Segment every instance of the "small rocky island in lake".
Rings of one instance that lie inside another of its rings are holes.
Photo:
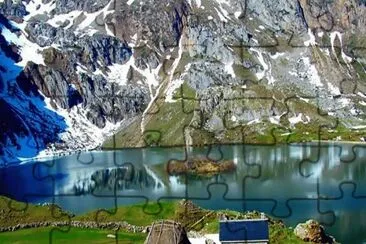
[[[169,161],[167,165],[167,172],[172,175],[190,174],[195,175],[212,175],[227,172],[231,172],[235,170],[236,166],[233,160],[222,160],[218,162],[213,161],[206,158],[195,158],[184,161],[174,160]]]

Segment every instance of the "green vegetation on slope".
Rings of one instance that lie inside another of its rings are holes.
[[[72,228],[66,232],[62,232],[55,229],[52,231],[53,227],[45,227],[41,228],[31,229],[26,229],[20,230],[13,232],[8,232],[0,233],[0,242],[4,244],[26,243],[29,244],[41,244],[56,243],[90,243],[97,244],[116,243],[116,238],[108,238],[107,235],[111,234],[115,235],[118,240],[118,243],[131,244],[135,244],[144,243],[146,238],[146,234],[140,233],[128,233],[120,232],[114,233],[116,232],[108,230],[86,229]]]
[[[184,128],[189,125],[193,117],[194,106],[196,102],[194,101],[178,101],[174,103],[166,103],[163,101],[159,101],[158,104],[159,108],[157,114],[146,119],[147,123],[145,126],[145,135],[149,135],[151,133],[160,134],[160,139],[157,144],[162,146],[179,145],[184,145]],[[145,144],[151,145],[148,140]]]
[[[211,233],[217,233],[219,229],[218,219],[220,215],[225,215],[230,218],[243,219],[259,218],[261,213],[255,212],[248,212],[244,213],[228,210],[221,210],[215,211],[203,209],[198,207],[189,201],[169,201],[169,202],[138,204],[119,207],[115,213],[110,215],[97,210],[83,215],[71,218],[72,220],[85,221],[95,221],[96,219],[101,222],[118,222],[125,221],[131,224],[139,226],[147,226],[152,224],[152,222],[163,219],[169,219],[177,221],[183,224],[188,231],[191,230],[197,231],[202,234]],[[49,243],[50,238],[58,243],[67,243],[79,241],[83,243],[115,243],[115,239],[106,236],[111,234],[116,235],[119,241],[123,240],[123,243],[143,243],[146,237],[146,233],[136,233],[121,231],[92,229],[70,228],[70,231],[66,226],[59,229],[52,227],[45,227],[19,230],[12,232],[6,232],[0,233],[0,243]],[[284,226],[281,221],[275,220],[270,218],[269,223],[271,243],[304,243],[294,235],[291,228]],[[44,221],[58,221],[46,214],[42,216],[39,213],[40,209],[47,210],[47,207],[29,205],[29,208],[21,215],[17,213],[18,218],[10,225]],[[9,219],[2,218],[0,222],[1,226],[9,226]],[[3,196],[1,199],[6,202],[11,201]],[[23,204],[13,200],[15,205]],[[32,218],[21,218],[24,216],[32,216]],[[6,211],[8,205],[2,206]]]
[[[47,205],[43,206],[24,203],[12,200],[8,198],[0,196],[0,208],[1,212],[0,217],[0,227],[14,226],[20,223],[29,223],[47,221],[66,221],[69,219],[67,213],[55,205]]]
[[[195,99],[196,95],[194,90],[185,83],[174,92],[173,97],[176,101],[172,103],[165,102],[165,98],[161,97],[157,98],[145,116],[144,121],[144,135],[141,135],[141,118],[136,120],[124,129],[119,132],[114,136],[106,140],[102,148],[116,148],[140,146],[161,146],[184,145],[184,128],[189,125],[192,120],[194,114],[194,110],[198,103]],[[184,96],[184,100],[180,99]]]
[[[190,82],[186,80],[180,88],[176,90],[173,96],[174,103],[165,102],[165,92],[170,80],[169,72],[164,71],[171,68],[173,61],[172,57],[164,63],[164,67],[159,71],[164,80],[158,97],[145,116],[143,126],[141,116],[136,120],[104,143],[103,148],[107,149],[154,146],[182,146],[188,142],[193,145],[200,146],[220,143],[225,144],[245,143],[252,144],[281,144],[305,142],[321,140],[344,140],[360,142],[364,131],[353,130],[342,125],[332,131],[337,118],[327,115],[322,115],[318,109],[316,98],[301,99],[296,96],[304,97],[309,95],[294,86],[283,85],[269,86],[257,80],[253,70],[249,69],[238,63],[233,64],[234,72],[239,79],[246,80],[242,84],[223,88],[219,86],[212,87],[214,91],[212,94],[224,94],[213,103],[204,105],[198,101],[195,89],[189,86]],[[325,54],[320,47],[311,47],[312,61],[323,68],[332,67],[323,71],[330,74],[337,75],[332,64],[337,64],[336,60]],[[230,47],[235,56],[249,65],[258,62],[252,52],[238,44]],[[189,53],[184,51],[172,77],[177,80],[185,71],[185,66],[192,61],[203,57],[191,57]],[[270,53],[285,52],[292,48],[286,39],[276,38],[281,45],[265,48]],[[361,79],[366,79],[366,74],[360,62],[352,62],[353,67]],[[303,113],[303,118],[309,117],[311,121],[299,122],[294,125],[289,123],[289,118],[300,115],[298,113]],[[268,44],[275,39],[265,30],[260,34]],[[231,122],[230,116],[232,111],[240,117],[240,110],[244,116]],[[278,115],[283,115],[278,125],[269,120]],[[358,43],[365,40],[360,40],[356,37],[351,37],[351,43]],[[255,29],[259,23],[251,21],[248,26]],[[261,121],[248,121],[253,117],[261,117]],[[288,65],[288,60],[282,59],[282,65]],[[323,36],[324,42],[329,43],[329,37]],[[343,124],[353,124],[346,121],[342,120]],[[339,56],[342,66],[346,67]],[[337,52],[340,56],[340,49],[336,48]],[[351,84],[341,88],[349,88]],[[141,134],[141,127],[145,129]],[[173,56],[179,55],[176,52]]]
[[[154,203],[142,204],[144,203],[127,206],[120,207],[115,211],[114,209],[108,210],[114,214],[110,215],[105,212],[95,211],[73,218],[73,220],[86,221],[95,221],[96,219],[100,222],[112,222],[125,221],[131,224],[141,226],[146,226],[157,220],[164,219],[174,219],[175,210],[178,206],[178,202],[162,202],[158,204]]]

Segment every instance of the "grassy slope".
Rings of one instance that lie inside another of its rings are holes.
[[[45,221],[66,221],[69,219],[67,213],[62,210],[58,207],[54,205],[43,206],[21,203],[22,202],[13,201],[8,198],[0,196],[0,212],[1,210],[0,219],[0,227],[14,226],[20,223],[29,223]]]
[[[104,230],[83,229],[73,228],[66,232],[63,232],[55,230],[51,233],[52,227],[48,227],[44,228],[30,229],[19,230],[15,232],[10,232],[0,233],[0,242],[4,244],[9,243],[23,243],[36,244],[51,243],[50,240],[54,243],[69,243],[73,242],[88,243],[116,243],[116,240],[113,238],[107,238],[107,234],[115,234],[114,231]],[[117,232],[118,243],[125,243],[123,244],[132,243],[143,243],[146,238],[146,234],[138,233],[125,233]]]
[[[323,116],[318,114],[315,103],[306,103],[298,99],[291,102],[290,110],[303,113],[311,118],[311,122],[307,124],[298,123],[296,126],[290,126],[287,119],[295,114],[290,114],[281,120],[281,127],[266,121],[261,123],[248,126],[244,125],[237,129],[230,129],[230,126],[217,138],[211,133],[203,129],[190,129],[190,134],[194,145],[200,145],[218,143],[246,143],[263,144],[286,143],[322,140],[334,140],[340,136],[341,140],[356,141],[360,142],[360,138],[364,135],[365,130],[354,131],[341,125],[334,131],[329,132],[325,128],[319,133],[319,126],[336,121],[330,116]],[[108,139],[104,144],[104,147],[109,148],[143,147],[152,145],[159,146],[173,146],[184,145],[183,128],[191,122],[193,113],[184,113],[183,106],[186,111],[191,111],[197,106],[197,102],[190,100],[185,100],[184,104],[178,99],[176,103],[165,103],[163,91],[166,89],[161,89],[159,95],[161,98],[157,100],[150,110],[150,115],[146,116],[146,133],[142,136],[140,130],[141,119],[137,120],[129,126],[121,131],[113,138]],[[233,67],[236,76],[241,79],[247,81],[247,89],[252,96],[265,97],[275,97],[278,102],[291,94],[301,95],[301,92],[292,87],[287,91],[285,86],[280,89],[272,88],[258,82],[256,77],[251,70],[243,67],[242,65],[234,64]],[[256,106],[254,100],[248,101],[251,104],[243,107],[242,100],[238,99],[237,101],[228,102],[228,105],[215,108],[215,112],[219,113],[224,121],[226,117],[221,114],[232,110],[233,107],[250,111],[260,112],[262,108]],[[254,57],[245,49],[238,47],[230,47],[235,55],[246,61],[255,62]],[[193,99],[197,97],[194,89],[190,88],[185,81],[183,88],[183,92],[177,89],[175,95],[177,99],[183,94],[185,98]],[[178,75],[184,72],[185,65],[195,59],[195,57],[190,57],[188,53],[184,52],[176,70]],[[314,59],[323,64],[326,60],[326,56],[317,48],[312,49]],[[273,48],[267,48],[267,51],[280,52],[286,51],[286,40],[278,39],[281,45]],[[366,79],[365,73],[359,63],[355,62],[352,64],[362,80]],[[265,43],[271,43],[274,39],[265,31],[260,35]],[[248,22],[250,28],[254,28],[261,23]],[[162,71],[161,75],[166,82],[168,77]],[[290,132],[292,135],[286,136],[281,135]],[[264,103],[270,101],[262,101],[258,100],[257,103]],[[246,134],[243,136],[241,130],[245,130]],[[233,93],[235,93],[235,87],[231,87]],[[246,97],[238,95],[234,97]],[[287,65],[284,58],[284,65]],[[285,104],[275,104],[281,106]],[[114,146],[113,139],[116,142]],[[285,48],[283,51],[281,47]]]
[[[194,100],[195,96],[195,92],[185,82],[181,88],[176,90],[173,98],[177,101],[173,103],[166,103],[164,97],[157,98],[145,117],[145,131],[144,135],[141,135],[141,118],[138,119],[126,128],[119,132],[113,137],[107,139],[102,148],[117,148],[156,145],[163,146],[180,145],[184,145],[184,137],[183,135],[184,127],[189,125],[193,117],[193,113],[194,109],[197,104]],[[183,97],[186,98],[184,102],[179,98]]]
[[[103,149],[125,148],[143,146],[144,144],[142,138],[140,125],[141,123],[141,117],[137,119],[129,125],[124,129],[118,132],[113,136],[107,139],[106,140],[103,144]]]
[[[148,225],[154,221],[161,219],[170,219],[174,218],[175,209],[176,209],[178,205],[177,202],[163,202],[160,204],[161,209],[158,204],[149,203],[144,209],[144,204],[136,204],[129,206],[119,207],[113,216],[103,212],[94,211],[80,216],[75,217],[74,220],[87,221],[95,221],[97,217],[97,220],[101,222],[126,221],[131,224],[140,226],[144,226]]]
[[[260,216],[257,212],[243,214],[233,211],[225,210],[212,212],[204,209],[197,209],[190,215],[176,202],[161,202],[161,209],[158,204],[150,203],[144,209],[144,204],[138,204],[127,206],[119,207],[116,213],[112,215],[105,214],[104,212],[95,211],[79,216],[71,218],[72,220],[89,221],[95,221],[96,219],[101,222],[126,221],[131,224],[135,225],[144,226],[150,225],[153,221],[164,219],[171,219],[179,221],[188,228],[203,233],[213,233],[218,232],[218,215],[225,214],[232,217],[247,218],[254,218]],[[49,238],[58,243],[67,243],[79,241],[85,243],[115,243],[114,238],[107,238],[107,234],[116,234],[111,230],[105,230],[87,229],[71,228],[69,231],[66,226],[61,228],[66,233],[56,230],[51,233],[52,227],[41,227],[43,228],[26,229],[10,232],[0,233],[0,243],[49,243]],[[49,220],[50,221],[59,221],[51,217],[47,213],[48,206],[36,206],[30,205],[26,212],[15,212],[18,217],[13,220],[10,218],[2,218],[0,222],[0,226],[7,226],[19,223],[33,222]],[[271,243],[303,243],[295,236],[290,228],[286,228],[280,221],[270,220],[270,237]],[[130,233],[118,231],[118,239],[124,243],[143,243],[146,237],[145,233]],[[194,225],[200,218],[210,212],[212,213],[201,224]],[[8,205],[1,205],[2,209],[6,210]],[[8,199],[1,197],[2,200],[8,201]],[[15,205],[20,204],[14,201]]]
[[[193,145],[206,145],[219,142],[222,144],[242,143],[257,144],[269,144],[302,142],[322,140],[336,140],[338,136],[343,140],[360,142],[360,138],[364,136],[365,130],[351,130],[340,124],[335,128],[332,126],[336,124],[336,119],[330,116],[319,114],[315,104],[305,102],[299,99],[295,99],[288,102],[290,111],[296,111],[311,118],[310,123],[298,123],[294,126],[290,125],[288,119],[294,116],[293,112],[281,118],[281,125],[276,125],[264,120],[259,123],[250,125],[237,126],[227,119],[230,117],[223,115],[223,119],[226,119],[226,129],[220,139],[215,138],[214,134],[203,129],[195,128],[189,128]],[[140,135],[140,126],[141,120],[138,120],[127,128],[120,132],[115,136],[116,148],[136,146],[147,146],[151,145],[160,146],[173,146],[184,145],[183,128],[191,122],[193,118],[193,113],[184,113],[182,108],[184,107],[186,111],[192,111],[198,103],[190,100],[183,103],[179,100],[175,103],[166,103],[162,100],[156,102],[157,109],[154,110],[156,113],[148,117],[145,129],[146,131],[144,138]],[[223,107],[221,109],[228,111],[233,108],[247,108],[257,112],[269,110],[269,104],[272,100],[234,100],[226,104],[227,108]],[[255,92],[260,96],[266,97],[270,91],[259,85],[253,85],[250,90]],[[279,114],[286,112],[285,104],[280,103],[276,103]],[[194,97],[186,87],[182,93],[190,98]],[[109,138],[103,146],[113,148],[113,142]],[[276,94],[276,99],[283,99],[283,94]],[[180,95],[179,89],[176,94]]]

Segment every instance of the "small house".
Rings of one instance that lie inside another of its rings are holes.
[[[161,244],[159,243],[166,244],[190,244],[190,242],[187,236],[186,232],[184,228],[180,223],[170,220],[164,220],[160,221],[154,222],[150,229],[149,233],[145,241],[145,244]]]
[[[265,219],[256,219],[234,220],[220,220],[220,226],[219,239],[221,243],[269,243],[269,232],[268,219],[264,218]]]

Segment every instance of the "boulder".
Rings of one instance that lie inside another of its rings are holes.
[[[302,240],[307,242],[318,243],[335,243],[335,241],[332,236],[328,236],[325,232],[324,227],[320,225],[317,221],[313,220],[309,220],[304,223],[300,223],[296,226],[294,230],[294,234]]]
[[[205,244],[217,244],[211,239],[206,239],[205,242]]]

